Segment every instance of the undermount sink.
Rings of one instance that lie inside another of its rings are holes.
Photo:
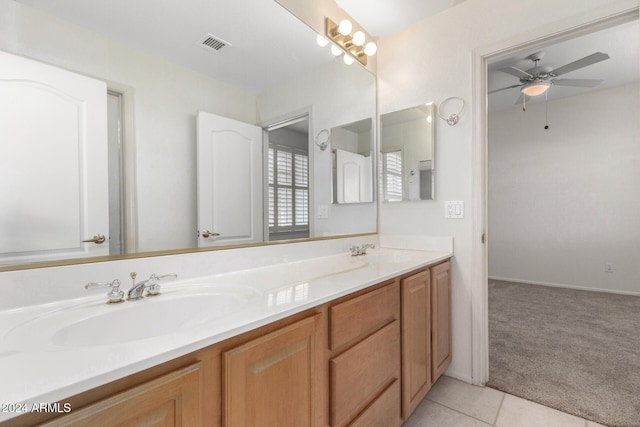
[[[36,342],[62,347],[85,347],[123,343],[156,337],[169,334],[181,329],[190,328],[215,320],[240,309],[257,293],[253,289],[239,286],[209,285],[189,286],[185,289],[175,288],[164,290],[159,296],[146,297],[142,300],[113,304],[99,303],[93,302],[65,308],[46,314],[17,326],[5,336],[5,342],[20,347]]]

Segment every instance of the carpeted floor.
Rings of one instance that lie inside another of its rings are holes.
[[[567,289],[489,280],[489,294],[490,376],[488,386],[609,426],[640,427],[640,297]]]

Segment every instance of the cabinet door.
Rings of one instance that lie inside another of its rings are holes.
[[[70,414],[44,424],[42,426],[79,427],[90,426],[94,427],[109,426],[123,427],[128,426],[155,426],[159,427],[182,426],[197,426],[202,425],[201,409],[202,408],[200,391],[202,378],[201,363],[199,362],[184,368],[173,372],[124,392],[77,410],[73,410]]]
[[[431,286],[432,328],[432,382],[435,382],[446,369],[451,361],[451,292],[450,263],[448,261],[431,268]]]
[[[316,363],[318,359],[315,352],[322,350],[315,344],[318,316],[313,316],[256,339],[223,354],[223,425],[239,427],[260,426],[266,427],[297,426],[308,426],[313,425],[317,402],[315,388]]]
[[[432,383],[431,378],[431,330],[430,271],[426,270],[402,280],[402,304],[403,308],[402,315],[402,376],[403,380],[402,391],[402,415],[404,419],[408,417],[430,389]]]

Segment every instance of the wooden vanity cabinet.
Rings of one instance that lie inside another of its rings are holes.
[[[329,361],[330,383],[329,387],[330,403],[330,426],[375,426],[386,427],[399,426],[402,422],[400,415],[400,293],[398,280],[378,288],[346,299],[336,301],[329,309],[329,328],[330,346]]]
[[[446,261],[422,271],[411,274],[401,279],[402,309],[402,417],[406,420],[446,369],[451,361],[451,297],[450,262]]]
[[[446,261],[351,294],[296,314],[64,400],[59,404],[70,403],[73,411],[69,414],[31,413],[9,420],[7,425],[18,426],[46,425],[51,426],[203,426],[207,427],[284,426],[345,426],[388,427],[401,426],[451,361],[451,293],[450,262]]]
[[[197,426],[202,425],[202,398],[201,394],[202,372],[202,364],[199,362],[179,370],[171,372],[153,380],[99,401],[42,425],[48,427],[53,427],[118,426]]]
[[[431,349],[431,273],[428,269],[405,278],[401,280],[402,292],[402,414],[404,419],[408,418],[430,389],[432,384]]]
[[[282,328],[241,345],[222,354],[223,376],[223,425],[227,427],[272,426],[316,426],[316,414],[319,410],[316,389],[316,377],[319,373],[317,368],[322,349],[317,341],[317,326],[320,314]]]
[[[432,383],[436,381],[444,372],[450,363],[452,354],[451,296],[451,265],[450,261],[446,261],[431,268],[431,298],[432,340]]]

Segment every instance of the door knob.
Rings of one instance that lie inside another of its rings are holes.
[[[105,242],[106,238],[103,234],[95,234],[92,239],[83,240],[82,242],[89,242],[99,244],[101,244]]]
[[[204,230],[202,233],[202,237],[205,238],[213,237],[221,235],[218,233],[211,232],[208,230]]]

